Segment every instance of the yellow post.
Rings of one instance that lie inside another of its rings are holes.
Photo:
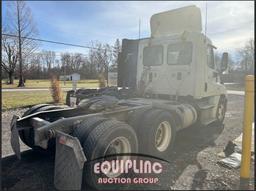
[[[252,127],[253,118],[254,94],[254,76],[252,75],[247,75],[245,79],[245,87],[244,116],[243,127],[242,148],[242,158],[240,172],[240,189],[244,190],[248,190],[249,188],[250,173],[251,153],[251,147]]]

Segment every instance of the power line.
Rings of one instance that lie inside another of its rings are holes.
[[[209,35],[212,35],[225,33],[233,31],[240,29],[242,29],[244,27],[245,28],[248,24],[252,24],[253,22],[254,21],[250,21],[242,23],[241,23],[239,27],[228,28],[228,29],[220,31],[214,32],[209,32],[211,33],[208,32]],[[249,25],[252,26],[254,25]]]
[[[55,55],[56,56],[60,56],[67,53],[68,54],[74,54],[72,55],[77,54],[79,54],[83,56],[89,56],[89,53],[85,54],[83,53],[79,53],[65,52],[57,51],[53,51]],[[31,54],[36,55],[42,55],[43,53],[43,51],[52,51],[50,50],[43,50],[40,52],[34,52]]]
[[[102,48],[97,48],[89,46],[80,45],[68,43],[55,41],[42,39],[36,38],[26,37],[22,37],[20,38],[26,39],[38,41],[45,42],[49,43],[58,44],[69,46],[84,48],[91,49],[100,50],[98,49],[102,50],[106,50]],[[2,33],[2,35],[11,37],[15,37],[18,38],[18,36],[17,35]],[[110,47],[112,47],[111,45]]]

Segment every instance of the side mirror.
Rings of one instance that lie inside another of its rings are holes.
[[[227,69],[228,65],[228,53],[226,52],[224,52],[222,56],[220,68],[220,72],[223,72]]]

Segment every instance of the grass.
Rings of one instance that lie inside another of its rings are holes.
[[[23,107],[27,107],[38,104],[45,103],[53,103],[53,100],[50,92],[50,88],[51,85],[50,80],[26,80],[25,87],[26,88],[33,88],[37,89],[38,88],[42,88],[49,89],[49,90],[49,91],[32,91],[6,92],[2,92],[2,108],[3,110],[12,109]],[[77,84],[77,88],[98,88],[99,84],[98,80],[80,80]],[[17,88],[18,83],[18,79],[13,82],[15,83],[11,85],[5,84],[6,80],[2,80],[2,89],[9,89]],[[65,85],[63,81],[60,81],[60,84],[61,88],[72,88],[72,81],[66,81]],[[64,92],[63,90],[63,100],[65,103],[66,94],[65,90]]]
[[[43,80],[39,79],[41,80],[26,80],[25,87],[26,88],[49,88],[50,86],[50,80]],[[77,88],[95,88],[99,87],[99,83],[98,80],[79,80],[77,84]],[[4,89],[13,88],[17,88],[18,82],[18,80],[14,80],[14,84],[10,85],[5,83],[6,81],[7,80],[2,80],[2,88]],[[66,84],[64,84],[64,81],[60,81],[61,88],[72,88],[72,81],[66,81]]]
[[[38,104],[43,103],[53,103],[53,100],[50,91],[24,91],[20,92],[2,92],[2,108],[3,110],[12,109],[23,107],[27,107]],[[50,81],[46,80],[27,80],[26,88],[49,88],[50,86]],[[90,87],[94,88],[98,87],[98,81],[96,80],[84,80],[80,82],[79,82],[77,86],[80,87],[86,87],[86,88]],[[244,86],[239,84],[227,84],[225,85],[228,90],[231,90],[244,91]],[[2,84],[3,88],[16,88],[17,85],[10,85]],[[61,82],[62,87],[72,87],[72,85],[70,81],[66,83],[66,86],[63,85],[63,82]],[[65,103],[66,94],[65,90],[64,92],[63,90],[63,100]],[[17,83],[17,81],[14,82]]]
[[[27,92],[29,91],[26,91],[22,92],[2,92],[2,110],[13,109],[23,107],[27,107],[38,104],[45,103],[53,103],[53,101],[50,91],[35,91]],[[65,102],[66,93],[67,92],[63,92],[63,99]]]

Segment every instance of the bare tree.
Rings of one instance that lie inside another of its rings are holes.
[[[29,65],[27,73],[28,77],[34,79],[39,79],[43,77],[42,64],[42,54],[40,53],[34,53],[29,56],[29,60],[28,61]]]
[[[90,67],[90,65],[89,58],[85,56],[84,55],[83,60],[81,64],[80,73],[82,77],[86,79],[87,78],[93,78],[95,77],[94,72],[91,72]]]
[[[49,75],[51,71],[51,69],[53,66],[56,56],[54,51],[47,51],[43,50],[41,55],[42,57],[42,61],[46,64],[48,72]]]
[[[244,47],[239,50],[239,54],[241,57],[241,64],[243,68],[246,73],[253,73],[254,71],[254,39],[251,39],[247,41]]]
[[[70,73],[73,72],[79,72],[79,71],[84,63],[86,62],[86,58],[83,57],[82,54],[78,53],[63,53],[65,54],[61,54],[61,59],[62,67],[64,74]]]
[[[81,53],[76,53],[72,55],[72,59],[73,57],[72,62],[73,60],[71,67],[72,67],[72,71],[77,72],[79,71],[81,67],[83,62],[85,62],[85,61]]]
[[[9,81],[8,82],[9,84],[13,84],[13,75],[14,75],[17,64],[18,56],[17,43],[17,39],[13,38],[9,38],[6,36],[2,36],[2,59],[1,64],[4,71],[8,73],[8,77]],[[4,30],[3,30],[4,32],[6,31]]]
[[[112,60],[112,51],[110,45],[106,44],[98,43],[96,43],[94,47],[91,50],[90,48],[89,56],[91,63],[91,64],[96,65],[97,72],[101,73],[107,70],[108,67]]]
[[[8,30],[12,35],[16,35],[17,37],[18,52],[19,70],[19,82],[18,87],[24,87],[23,66],[23,60],[29,55],[34,52],[34,51],[37,47],[38,44],[33,40],[32,40],[28,38],[34,37],[38,34],[36,26],[33,21],[33,19],[32,14],[30,9],[27,5],[25,1],[11,1],[13,2],[9,2],[9,5],[7,11],[7,18],[6,22],[8,22],[7,26]]]
[[[103,63],[104,67],[104,71],[107,81],[108,84],[108,74],[109,66],[112,61],[112,50],[109,44],[105,44],[104,46],[103,53],[103,61],[104,59]]]
[[[108,79],[108,72],[109,64],[111,63],[112,59],[112,50],[109,44],[95,43],[95,45],[90,49],[89,54],[89,59],[91,66],[91,67],[96,66],[96,72],[98,73],[98,77],[100,80],[105,82],[105,79]],[[103,79],[104,77],[104,81]]]
[[[113,57],[112,68],[116,68],[118,64],[118,56],[121,51],[121,45],[119,39],[116,39],[115,44],[113,48]]]
[[[65,54],[61,54],[61,66],[62,64],[61,69],[63,74],[65,75],[68,73],[66,72],[70,72],[66,69],[68,69],[70,64],[71,56],[69,53],[63,53]]]

